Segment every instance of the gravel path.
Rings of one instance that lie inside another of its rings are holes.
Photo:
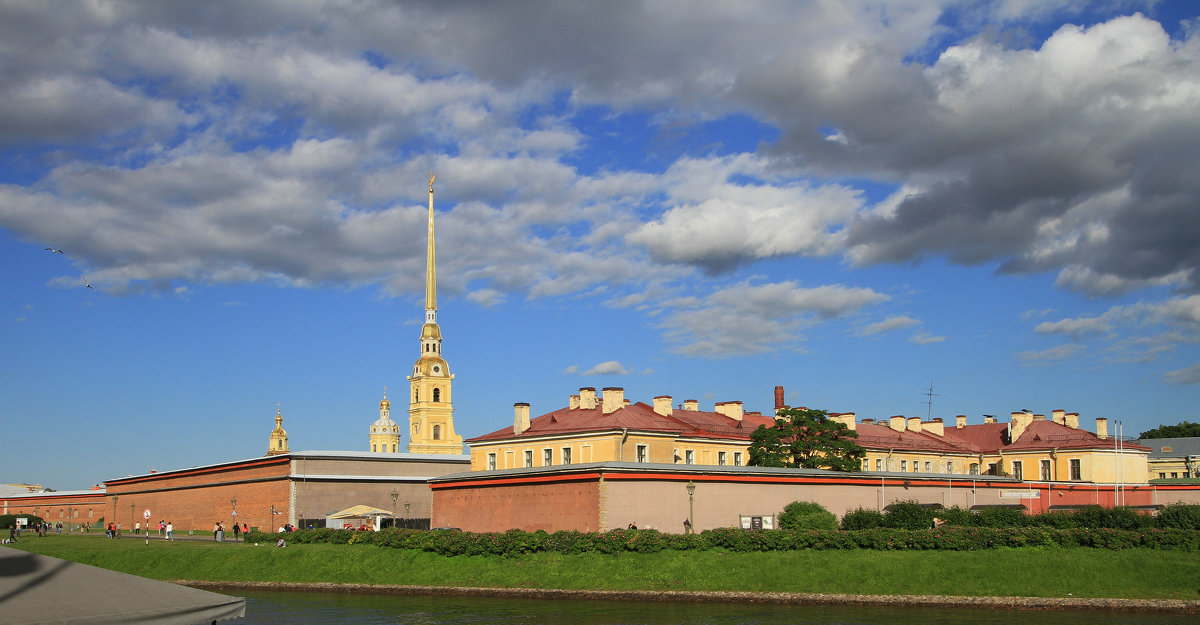
[[[475,596],[509,598],[684,602],[765,603],[801,605],[853,605],[943,607],[968,607],[1022,610],[1098,610],[1132,612],[1167,612],[1200,614],[1200,600],[1160,600],[1077,598],[935,596],[903,595],[898,596],[809,593],[665,591],[606,591],[500,588],[449,587],[320,583],[179,581],[175,583],[198,588],[224,590],[308,591],[410,595]]]

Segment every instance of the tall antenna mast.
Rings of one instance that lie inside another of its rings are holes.
[[[931,413],[933,400],[931,399],[935,396],[941,396],[941,394],[935,393],[933,391],[933,383],[931,378],[929,389],[921,393],[927,397],[927,399],[924,403],[927,403],[927,417],[926,421],[931,421]]]

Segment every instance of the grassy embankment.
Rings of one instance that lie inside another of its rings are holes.
[[[608,555],[530,554],[511,558],[479,556],[446,557],[424,552],[360,545],[295,545],[284,548],[229,543],[144,541],[131,537],[116,541],[90,536],[50,536],[40,539],[27,535],[16,548],[156,579],[187,580],[305,582],[614,590],[685,590],[869,594],[1190,599],[1200,599],[1200,559],[1193,553],[1137,549],[1118,551],[1095,549],[1003,549],[969,552],[802,551],[798,552],[736,553],[701,551]]]

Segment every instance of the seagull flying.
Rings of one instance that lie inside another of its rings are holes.
[[[63,250],[50,247],[46,247],[45,250],[54,253],[63,254]]]
[[[94,291],[96,290],[94,288],[87,279],[86,276],[81,276],[83,280],[85,287]]]

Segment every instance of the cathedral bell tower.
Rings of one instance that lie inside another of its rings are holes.
[[[289,453],[288,438],[286,431],[282,427],[282,422],[281,409],[277,403],[277,413],[275,417],[275,428],[271,433],[269,439],[269,448],[266,455],[276,455]]]
[[[420,354],[408,379],[410,383],[410,440],[407,452],[418,454],[463,454],[462,436],[456,434],[453,427],[452,384],[453,377],[442,355],[442,334],[437,322],[434,219],[433,201],[435,176],[431,174],[429,181],[429,201],[427,235],[427,261],[425,319],[420,338]]]

